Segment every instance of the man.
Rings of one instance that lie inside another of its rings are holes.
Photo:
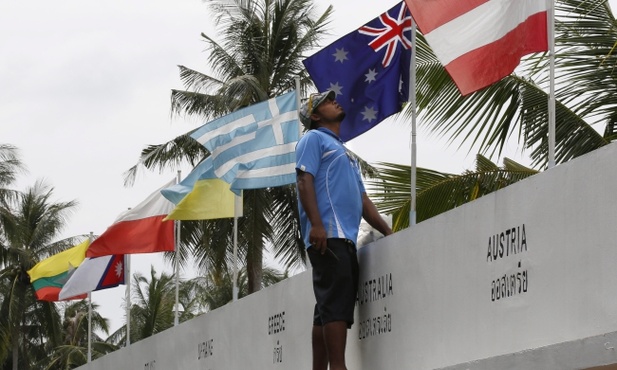
[[[368,197],[364,188],[357,163],[348,153],[339,137],[340,128],[346,112],[337,104],[333,90],[311,95],[300,108],[300,120],[309,131],[301,138],[296,148],[296,166],[301,230],[312,267],[313,275],[313,287],[316,299],[312,336],[313,358],[313,370],[326,370],[329,364],[331,370],[346,370],[345,353],[347,330],[352,325],[358,282],[358,263],[355,246],[360,224],[362,218],[384,235],[392,235],[392,230],[381,217],[373,203]]]

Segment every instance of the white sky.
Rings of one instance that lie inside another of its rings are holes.
[[[16,187],[23,190],[39,179],[54,187],[57,201],[77,200],[79,204],[62,237],[90,233],[101,234],[127,207],[133,207],[177,173],[173,169],[163,174],[142,173],[133,188],[124,188],[123,173],[136,163],[142,148],[149,144],[163,143],[204,123],[170,118],[170,89],[182,87],[176,66],[180,64],[201,71],[207,71],[201,32],[215,36],[207,5],[198,0],[61,0],[0,0],[0,143],[17,146],[30,173],[21,177]],[[350,143],[350,148],[370,162],[381,161],[410,164],[410,127],[408,123],[386,122]],[[324,41],[324,46],[360,26],[397,3],[397,0],[372,0],[336,1],[316,0],[323,11],[330,2],[334,5],[332,35]],[[474,155],[432,139],[420,128],[418,134],[418,166],[457,173],[473,167]],[[124,322],[120,306],[125,289],[115,288],[93,293],[93,300],[101,306],[100,312],[111,320],[112,332]],[[172,271],[171,266],[164,266],[156,255],[137,255],[132,258],[133,269],[149,276],[149,265],[154,262],[158,270]]]

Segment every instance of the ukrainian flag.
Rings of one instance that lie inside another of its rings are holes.
[[[240,217],[241,215],[241,205],[239,212],[235,212],[235,204],[236,196],[229,188],[229,184],[222,180],[218,179],[214,173],[212,162],[212,158],[210,156],[193,169],[193,170],[186,178],[179,183],[168,188],[161,190],[162,195],[177,206],[163,220],[199,220]]]

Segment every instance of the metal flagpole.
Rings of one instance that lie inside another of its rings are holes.
[[[91,358],[92,348],[91,344],[92,322],[92,305],[91,292],[88,292],[88,339],[87,358],[87,362],[89,363],[91,362]]]
[[[179,257],[179,253],[178,249],[180,244],[180,234],[181,228],[180,220],[176,220],[174,224],[175,228],[175,261],[174,265],[175,285],[175,309],[174,326],[177,326],[179,323]],[[179,169],[177,175],[177,179],[176,184],[180,182],[181,175],[181,171]]]
[[[301,104],[301,94],[300,89],[301,91],[301,83],[300,79],[297,75],[295,78],[296,94],[296,99],[298,114],[298,121],[300,122],[299,112]],[[300,124],[298,126],[299,133],[299,137],[303,136],[302,135],[302,125]]]
[[[91,292],[88,292],[88,339],[87,358],[87,362],[90,363],[91,361],[92,348],[91,344],[92,340],[92,306]],[[89,239],[90,244],[93,240],[93,232],[90,232]]]
[[[126,347],[130,346],[130,317],[131,301],[130,296],[131,274],[130,263],[131,257],[130,259],[130,254],[124,256],[125,262],[125,277],[126,287],[125,291],[126,309],[125,315],[126,317]]]
[[[547,18],[547,35],[549,46],[549,74],[550,84],[549,91],[548,114],[549,125],[548,136],[548,167],[549,169],[555,166],[555,143],[556,139],[555,116],[555,54],[555,19],[554,0],[546,0],[548,7]]]
[[[238,211],[239,197],[234,195],[234,209],[233,242],[233,300],[234,302],[238,300],[238,285],[237,287],[238,271],[237,249],[238,239]]]
[[[416,24],[412,17],[411,37],[412,45],[410,65],[410,75],[409,98],[411,104],[412,116],[411,148],[411,195],[410,214],[409,225],[412,226],[416,225],[416,202],[417,164],[416,127],[417,129],[416,115],[416,52]]]

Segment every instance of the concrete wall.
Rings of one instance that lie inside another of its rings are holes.
[[[350,369],[579,369],[617,363],[617,250],[617,144],[613,144],[390,236],[360,249],[361,281],[356,323],[349,333],[347,361]],[[272,287],[106,356],[80,368],[84,370],[113,369],[311,369],[310,328],[314,301],[309,270]]]

